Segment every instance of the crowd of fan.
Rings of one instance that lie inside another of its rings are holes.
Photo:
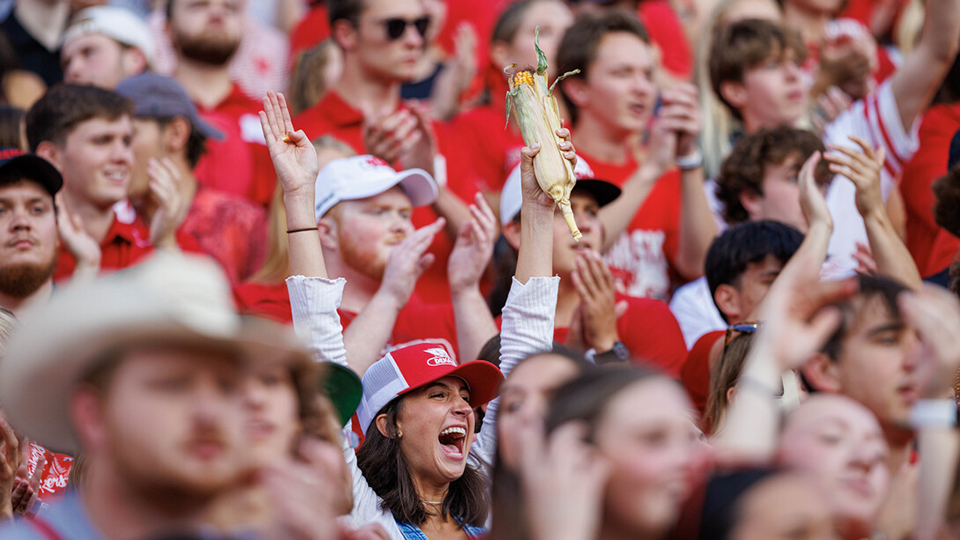
[[[920,539],[960,538],[960,56],[960,0],[15,0],[0,6],[0,236],[0,540],[248,538],[319,540]],[[549,140],[527,142],[507,115],[508,74],[519,68],[545,73],[565,125]],[[559,152],[577,178],[568,201],[583,238],[574,240],[536,165],[540,152]]]

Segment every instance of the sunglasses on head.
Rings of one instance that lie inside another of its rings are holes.
[[[420,17],[420,18],[409,20],[401,18],[389,18],[381,21],[386,30],[387,37],[391,40],[396,40],[401,38],[405,33],[408,25],[414,26],[421,37],[425,38],[431,22],[429,17]]]

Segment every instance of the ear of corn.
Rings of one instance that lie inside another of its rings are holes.
[[[558,147],[562,140],[555,134],[562,126],[559,116],[557,100],[552,94],[553,86],[547,87],[546,71],[548,67],[545,56],[538,44],[538,27],[534,45],[538,55],[538,66],[536,72],[528,69],[519,71],[508,79],[510,90],[507,95],[507,121],[509,122],[511,108],[526,145],[540,144],[540,150],[534,158],[534,167],[537,180],[541,189],[555,200],[563,215],[575,240],[579,241],[582,236],[575,222],[570,205],[570,193],[576,182],[572,163],[563,156]],[[576,70],[558,78],[554,85],[564,77],[580,72]],[[516,65],[515,64],[504,68],[505,73]]]

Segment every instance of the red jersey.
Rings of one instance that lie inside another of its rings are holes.
[[[291,307],[286,283],[282,280],[273,284],[248,281],[233,287],[234,296],[239,312],[243,314],[263,317],[287,324],[292,324],[292,318]]]
[[[101,251],[101,272],[114,271],[132,266],[145,256],[153,252],[154,248],[150,241],[150,232],[138,217],[131,223],[124,223],[114,217],[113,223],[100,245]],[[76,261],[67,249],[61,249],[53,279],[59,281],[69,278],[73,273],[76,267]]]
[[[671,288],[670,263],[678,252],[681,204],[680,176],[678,169],[671,169],[658,180],[626,229],[606,253],[604,258],[610,268],[616,282],[618,292],[637,297],[668,298]],[[579,149],[578,154],[590,165],[598,179],[605,180],[620,186],[639,168],[632,156],[624,164],[612,164],[595,159]]]
[[[294,65],[299,54],[316,46],[331,35],[327,8],[324,3],[318,3],[311,7],[309,11],[291,31],[290,36],[290,66]]]
[[[184,221],[179,230],[195,238],[204,252],[214,258],[224,269],[232,282],[238,283],[248,278],[259,269],[263,262],[266,254],[268,228],[266,211],[262,207],[239,197],[200,186],[197,191]]]
[[[500,103],[485,105],[467,111],[453,119],[450,125],[460,136],[460,144],[468,156],[469,169],[468,173],[473,177],[469,181],[477,189],[487,192],[499,194],[508,175],[520,163],[520,152],[524,145],[521,135],[512,122],[505,129],[505,106],[500,99]]]
[[[922,276],[929,277],[938,273],[949,267],[960,246],[960,240],[945,232],[936,224],[933,214],[935,198],[931,188],[934,181],[947,173],[947,158],[952,138],[960,127],[960,103],[954,104],[941,104],[930,107],[923,118],[919,131],[920,144],[916,153],[903,169],[900,189],[906,209],[906,244]]]
[[[666,303],[659,300],[618,295],[617,301],[628,301],[627,311],[617,321],[617,331],[620,339],[637,361],[658,368],[673,377],[679,377],[681,367],[687,356],[687,351],[679,325]],[[554,341],[562,344],[566,341],[569,328],[555,328]]]
[[[684,28],[671,3],[666,0],[646,0],[639,3],[638,12],[639,19],[643,22],[651,40],[659,49],[661,53],[661,60],[663,67],[675,77],[687,81],[691,80],[693,69],[693,58],[692,49],[686,35]]]
[[[66,490],[71,469],[74,461],[73,457],[63,454],[54,453],[31,440],[27,468],[28,477],[33,475],[41,456],[45,457],[45,464],[41,476],[38,497],[49,502],[51,497],[55,497],[61,494]]]
[[[230,94],[210,110],[196,103],[200,116],[224,135],[224,140],[207,139],[207,150],[194,169],[195,176],[202,185],[247,199],[264,207],[270,204],[276,183],[276,176],[263,137],[259,116],[262,105],[244,94],[235,84]]]
[[[725,330],[718,330],[703,335],[692,347],[682,368],[680,374],[681,381],[695,405],[703,413],[709,395],[710,383],[710,375],[711,367],[709,361],[710,351],[718,340],[725,339]]]

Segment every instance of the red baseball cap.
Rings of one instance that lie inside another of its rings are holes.
[[[443,345],[431,342],[418,342],[392,350],[369,368],[363,376],[363,394],[357,414],[364,435],[381,409],[396,398],[447,376],[454,376],[466,381],[470,394],[470,406],[477,407],[490,401],[498,395],[503,376],[499,369],[491,363],[481,360],[471,361],[458,365]]]

